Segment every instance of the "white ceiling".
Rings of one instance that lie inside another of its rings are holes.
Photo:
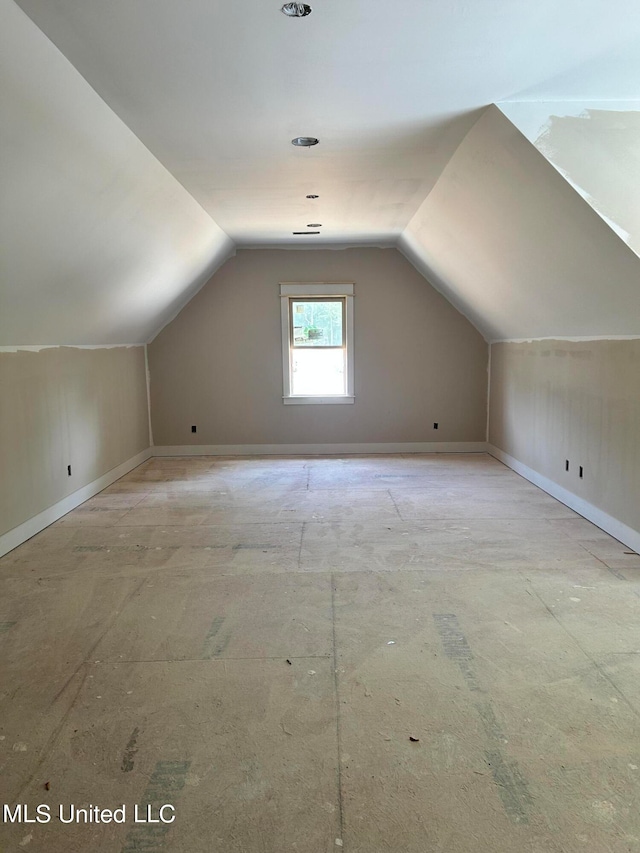
[[[280,0],[7,0],[0,0],[0,43],[2,87],[0,344],[117,343],[149,340],[237,246],[396,245],[489,337],[599,334],[640,333],[640,315],[629,282],[640,273],[640,261],[579,196],[564,197],[557,172],[492,104],[497,102],[527,136],[540,115],[574,115],[566,101],[616,110],[621,99],[637,98],[640,75],[640,4],[635,0],[439,0],[312,0],[313,14],[293,20],[280,13]],[[543,185],[568,213],[550,235]],[[529,274],[546,247],[544,234],[556,240],[555,266],[544,263],[539,276]],[[289,141],[296,135],[317,135],[321,144],[309,150],[293,148]],[[619,275],[613,284],[590,273],[611,263]],[[312,222],[323,223],[318,237],[292,237]],[[585,241],[573,221],[584,222],[591,239]],[[581,175],[592,161],[580,154]],[[592,262],[596,245],[602,250],[602,262]],[[621,300],[610,299],[615,285],[623,292]],[[590,296],[583,299],[584,272]]]
[[[619,97],[620,73],[607,74],[612,55],[625,48],[625,87],[640,79],[640,49],[633,53],[629,42],[640,37],[640,4],[635,0],[464,0],[312,0],[313,14],[299,20],[280,13],[280,0],[17,0],[24,9],[125,123],[238,245],[264,245],[295,241],[291,234],[313,222],[323,223],[321,235],[310,242],[378,243],[398,239],[483,107],[491,103],[519,97],[520,91],[543,92],[547,99],[562,99],[575,91],[574,68],[589,67],[589,86],[602,97]],[[322,141],[315,149],[296,150],[289,142],[296,135],[314,135]],[[304,198],[308,192],[321,196],[313,203]]]

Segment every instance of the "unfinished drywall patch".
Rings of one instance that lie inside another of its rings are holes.
[[[491,345],[490,443],[525,465],[636,531],[640,532],[640,352],[640,340],[615,340],[571,341],[550,339],[526,343],[506,342]]]
[[[438,285],[490,339],[498,340],[533,337],[637,334],[640,311],[640,259],[615,234],[496,106],[492,106],[483,114],[453,156],[433,190],[401,237],[400,247],[426,275],[435,274]]]
[[[536,146],[636,253],[640,255],[640,196],[637,190],[640,180],[640,111],[587,110],[576,116],[551,115],[543,131],[534,142]]]
[[[149,447],[144,346],[92,349],[58,348],[0,353],[0,536],[16,527]]]
[[[158,446],[326,445],[485,441],[487,344],[477,330],[419,275],[395,249],[370,249],[286,251],[268,250],[240,250],[148,347],[151,376],[151,406],[154,441]],[[355,404],[351,406],[283,406],[283,387],[279,282],[355,281]]]

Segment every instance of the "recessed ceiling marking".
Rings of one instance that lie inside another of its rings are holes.
[[[284,14],[290,17],[304,17],[309,15],[312,11],[312,7],[308,4],[295,2],[284,3],[281,10]]]

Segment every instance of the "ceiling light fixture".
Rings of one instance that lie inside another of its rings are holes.
[[[291,140],[291,144],[297,147],[309,147],[317,145],[319,141],[316,137],[299,136]]]
[[[290,17],[299,17],[297,18],[308,16],[312,11],[312,7],[305,3],[291,2],[284,4],[281,10],[284,14]]]
[[[295,232],[291,232],[295,235],[309,235],[320,234],[320,232],[318,231],[299,231]]]
[[[307,200],[308,199],[315,199],[319,198],[319,196],[314,194],[310,194],[306,195]]]

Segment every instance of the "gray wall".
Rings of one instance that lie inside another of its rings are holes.
[[[0,352],[0,527],[0,535],[14,528],[147,448],[149,444],[144,346],[97,349],[56,348],[33,351]],[[72,477],[66,475],[69,463],[72,467]]]
[[[477,330],[394,249],[363,248],[343,250],[241,250],[219,270],[211,280],[148,347],[151,382],[151,407],[154,444],[161,445],[346,443],[448,441],[485,441],[488,346]],[[279,283],[283,281],[355,281],[355,405],[283,405]],[[191,424],[197,425],[198,434],[191,434]]]
[[[491,391],[489,439],[492,444],[635,530],[640,532],[640,340],[600,340],[576,342],[546,340],[523,343],[498,343],[491,346]],[[584,469],[584,479],[580,480],[578,474],[580,464]],[[570,471],[565,473],[565,459],[570,460]]]

